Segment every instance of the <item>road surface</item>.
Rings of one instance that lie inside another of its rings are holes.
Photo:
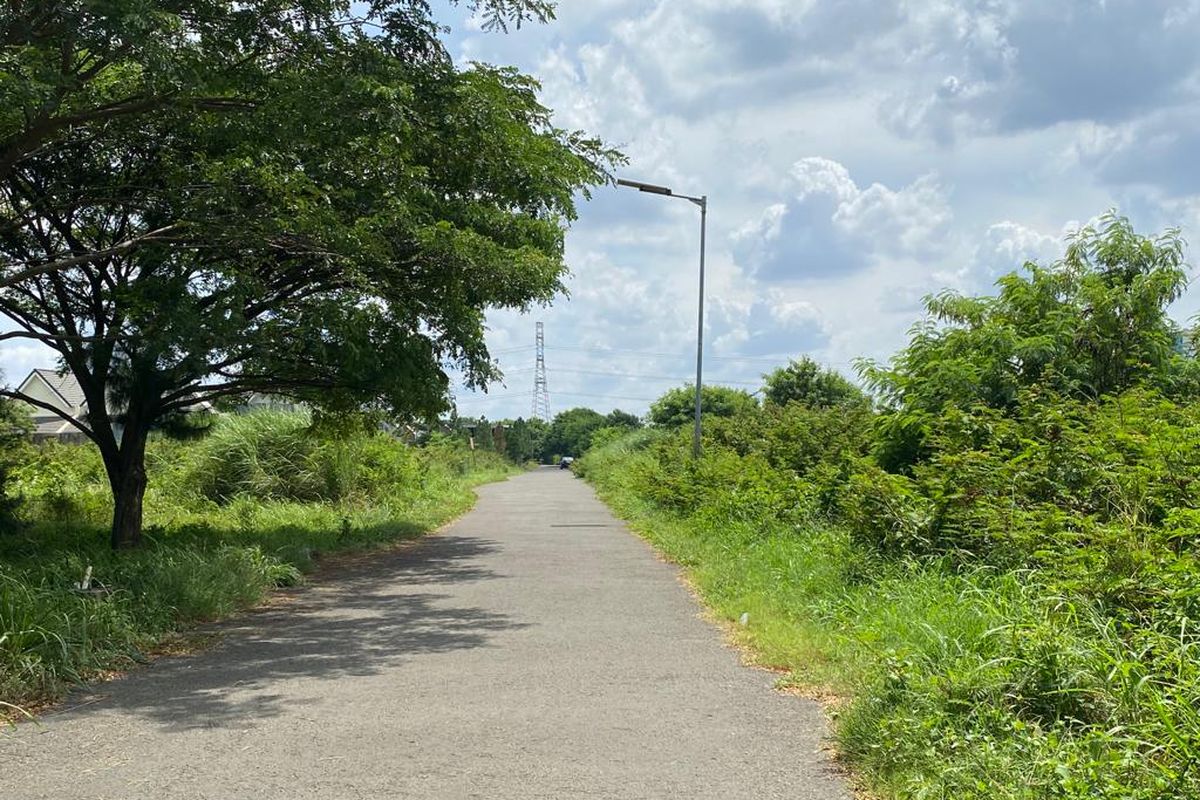
[[[557,470],[542,470],[481,489],[478,506],[453,526],[410,547],[331,570],[289,601],[222,624],[219,644],[195,656],[169,658],[72,697],[63,710],[0,735],[0,797],[62,800],[356,798],[779,798],[844,800],[850,796],[824,748],[826,729],[817,704],[776,693],[771,674],[744,667],[668,566],[609,513],[585,483]]]

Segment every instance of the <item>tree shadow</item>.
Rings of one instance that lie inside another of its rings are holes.
[[[222,634],[218,645],[196,655],[164,658],[119,680],[93,686],[71,695],[63,710],[45,716],[61,723],[72,717],[106,711],[132,713],[152,719],[168,730],[253,726],[257,721],[280,715],[299,701],[281,691],[283,682],[303,678],[325,680],[374,675],[422,655],[485,647],[495,633],[529,627],[505,615],[477,607],[454,606],[451,593],[437,592],[435,587],[504,577],[483,566],[478,559],[498,549],[497,542],[470,536],[439,534],[402,549],[365,554],[332,564],[310,585],[284,593],[269,605],[199,630]]]

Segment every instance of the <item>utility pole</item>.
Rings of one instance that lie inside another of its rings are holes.
[[[698,319],[696,341],[696,371],[692,452],[694,458],[699,459],[702,451],[703,330],[704,324],[705,266],[706,229],[708,206],[708,195],[697,197],[677,194],[670,188],[638,181],[619,179],[617,185],[636,189],[640,192],[687,200],[701,210],[700,227],[699,288]]]
[[[544,325],[539,320],[536,324],[536,363],[534,381],[532,412],[532,418],[550,422],[550,405],[545,364],[544,347]]]

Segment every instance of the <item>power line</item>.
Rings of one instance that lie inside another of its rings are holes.
[[[655,380],[667,380],[687,383],[694,380],[694,376],[665,375],[593,370],[573,367],[555,367],[553,372],[558,373],[591,375],[609,377]],[[761,385],[761,380],[752,381],[732,379],[713,378],[706,379],[706,383],[730,385],[757,386]],[[532,372],[535,368],[504,369],[505,377]]]
[[[530,398],[533,394],[528,391],[523,391],[519,392],[504,392],[493,394],[489,393],[462,399],[454,399],[455,406],[468,404],[520,397]]]
[[[611,377],[651,380],[664,380],[685,383],[694,381],[694,376],[685,376],[659,375],[605,371],[570,368],[559,368],[554,369],[556,373],[578,374]],[[761,381],[726,380],[717,378],[710,378],[706,380],[706,384],[720,384],[754,386],[759,386]]]
[[[567,392],[559,392],[556,394],[577,397],[582,397],[604,399],[610,399],[643,402],[653,402],[658,398],[652,398],[625,396],[620,395],[598,394]]]
[[[516,392],[510,393],[491,394],[462,400],[456,400],[455,405],[461,405],[488,402],[497,400],[510,399],[516,397],[531,397],[531,392]],[[619,395],[584,393],[556,391],[556,395],[605,399],[611,399],[644,402],[654,402],[657,398],[636,397]]]
[[[550,346],[548,350],[575,352],[603,355],[631,355],[652,358],[665,358],[683,360],[692,358],[692,354],[667,353],[631,350],[612,348],[593,348],[558,346]],[[749,363],[758,363],[776,366],[783,366],[795,356],[764,357],[760,356],[734,355],[727,355],[719,356],[706,354],[706,359],[721,361]],[[839,362],[817,362],[828,367],[835,365],[846,366],[853,366],[853,362],[847,361]]]

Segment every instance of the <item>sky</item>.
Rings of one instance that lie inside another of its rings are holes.
[[[506,33],[485,32],[466,6],[438,2],[455,60],[513,65],[538,78],[558,126],[597,135],[630,158],[619,175],[709,197],[705,381],[756,390],[764,373],[795,356],[806,355],[851,375],[856,357],[887,359],[905,344],[908,329],[922,317],[922,297],[941,290],[989,293],[996,279],[1030,259],[1049,264],[1062,251],[1064,235],[1115,207],[1148,234],[1173,225],[1200,243],[1200,0],[561,0],[556,21]],[[488,315],[489,342],[507,376],[486,395],[457,390],[459,413],[497,418],[530,415],[536,321],[544,321],[550,405],[554,412],[577,406],[642,412],[667,389],[693,379],[695,355],[699,211],[684,201],[606,187],[582,204],[567,238],[568,296],[525,314],[502,310]],[[12,379],[49,363],[34,345],[0,344],[0,369]],[[1199,289],[1172,309],[1185,322],[1200,310]]]
[[[620,175],[710,197],[705,381],[757,389],[763,373],[792,356],[806,355],[849,374],[858,357],[886,360],[905,344],[907,331],[923,316],[922,297],[946,289],[979,294],[992,291],[995,279],[1031,260],[1049,264],[1062,253],[1064,235],[1115,207],[1146,234],[1176,225],[1195,240],[1200,211],[1200,2],[1152,0],[910,0],[563,0],[556,22],[504,34],[486,32],[459,7],[445,14],[456,59],[514,65],[538,78],[558,126],[587,131],[622,149],[631,161]],[[548,383],[553,411],[580,405],[644,412],[651,400],[694,374],[699,210],[682,201],[605,187],[584,205],[567,238],[570,296],[529,314],[492,313],[489,340],[508,377],[486,397],[459,392],[460,413],[499,417],[529,414],[535,320],[545,322]],[[1200,308],[1199,289],[1180,300],[1172,314],[1185,322]]]

